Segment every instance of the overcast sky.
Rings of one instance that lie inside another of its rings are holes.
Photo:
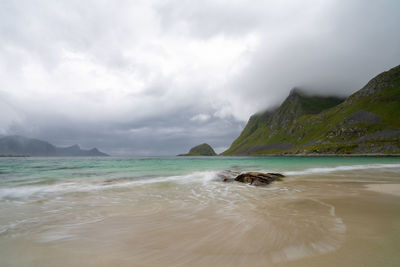
[[[79,144],[85,148],[95,147],[114,155],[172,155],[185,152],[191,147],[206,141],[219,152],[227,148],[238,135],[252,113],[279,104],[295,85],[320,94],[349,95],[362,87],[371,77],[400,63],[400,1],[337,1],[293,0],[260,1],[210,0],[200,1],[190,0],[137,0],[133,1],[79,0],[52,1],[18,0],[0,0],[0,135],[17,134],[46,140],[61,146]]]

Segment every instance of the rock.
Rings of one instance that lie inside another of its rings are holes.
[[[248,172],[240,174],[234,180],[239,182],[246,183],[256,186],[262,186],[267,185],[274,181],[278,180],[283,177],[286,177],[282,174],[278,173],[271,173],[251,172]]]
[[[345,117],[345,123],[349,125],[351,124],[362,123],[381,123],[381,121],[380,117],[376,114],[362,110],[360,110],[356,112]]]
[[[278,176],[276,177],[281,178],[285,177],[285,175],[278,173],[266,173],[273,176]]]
[[[225,170],[217,174],[217,177],[223,182],[231,182],[235,181],[235,177],[240,173],[238,172],[229,170]]]
[[[230,178],[226,177],[222,179],[223,182],[227,182],[227,183],[236,181],[233,179],[235,178]]]

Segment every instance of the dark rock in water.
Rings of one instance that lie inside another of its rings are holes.
[[[282,178],[286,176],[285,175],[278,173],[267,173],[268,175],[277,176],[278,178]]]
[[[237,176],[234,180],[239,182],[246,183],[251,184],[249,185],[260,186],[267,185],[274,181],[278,180],[283,177],[286,177],[282,174],[276,173],[271,173],[251,172],[246,172],[248,173],[243,173]]]
[[[286,177],[282,174],[278,173],[272,173],[252,172],[240,173],[240,172],[229,170],[224,170],[226,171],[219,172],[217,175],[217,180],[228,183],[236,181],[238,182],[247,183],[256,186],[260,186],[267,185],[274,181],[279,180],[284,177]]]
[[[217,174],[217,177],[223,182],[231,182],[235,181],[235,177],[240,173],[238,172],[229,170],[225,170]]]

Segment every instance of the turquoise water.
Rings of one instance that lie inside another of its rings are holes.
[[[156,179],[157,182],[161,177],[181,176],[183,180],[185,175],[202,172],[216,172],[224,170],[280,172],[286,174],[317,173],[324,173],[339,170],[344,170],[387,167],[392,167],[400,164],[400,158],[344,157],[149,157],[145,158],[125,157],[109,157],[105,158],[0,158],[0,199],[8,196],[12,197],[12,194],[7,194],[7,189],[22,187],[29,189],[39,185],[56,185],[61,183],[80,182],[88,182],[120,180],[140,181]]]
[[[112,182],[126,182],[122,185],[132,186],[136,183],[150,183],[178,179],[182,180],[211,179],[220,171],[227,170],[238,171],[254,171],[279,172],[288,175],[293,175],[313,173],[328,173],[333,171],[400,166],[400,158],[392,157],[381,158],[365,157],[148,157],[144,158],[130,157],[82,158],[0,158],[0,200],[31,197],[53,193],[74,192],[89,191],[93,189],[98,189]]]

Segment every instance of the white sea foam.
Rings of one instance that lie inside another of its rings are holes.
[[[72,182],[61,182],[53,184],[43,185],[36,185],[9,187],[0,188],[0,200],[5,199],[26,199],[32,197],[43,197],[51,195],[57,195],[69,193],[84,193],[96,191],[134,187],[135,186],[142,186],[160,183],[171,182],[183,184],[198,182],[205,185],[217,179],[219,171],[200,171],[182,175],[168,176],[164,176],[153,178],[130,180],[123,179],[110,182],[99,180],[75,180]],[[339,171],[345,171],[369,169],[373,169],[400,168],[400,164],[372,164],[368,165],[348,165],[332,167],[319,168],[312,168],[296,171],[290,171],[282,172],[286,175],[302,175],[324,173],[329,173]],[[285,188],[280,188],[280,190],[285,190]]]
[[[301,175],[312,174],[325,173],[329,173],[339,171],[364,170],[362,169],[375,169],[396,168],[400,168],[400,164],[366,164],[364,165],[346,165],[333,167],[317,168],[310,168],[305,170],[295,171],[290,171],[282,172],[286,175]]]
[[[63,182],[47,185],[26,186],[8,187],[0,188],[0,200],[5,199],[26,199],[32,197],[41,197],[51,195],[56,195],[68,193],[86,193],[96,191],[115,189],[153,184],[167,182],[186,183],[199,182],[206,183],[215,179],[218,172],[214,171],[205,171],[203,172],[196,172],[185,175],[169,176],[145,179],[131,180],[122,180],[120,181],[116,180],[112,183],[108,183],[103,181],[91,181],[83,180],[71,182]]]

